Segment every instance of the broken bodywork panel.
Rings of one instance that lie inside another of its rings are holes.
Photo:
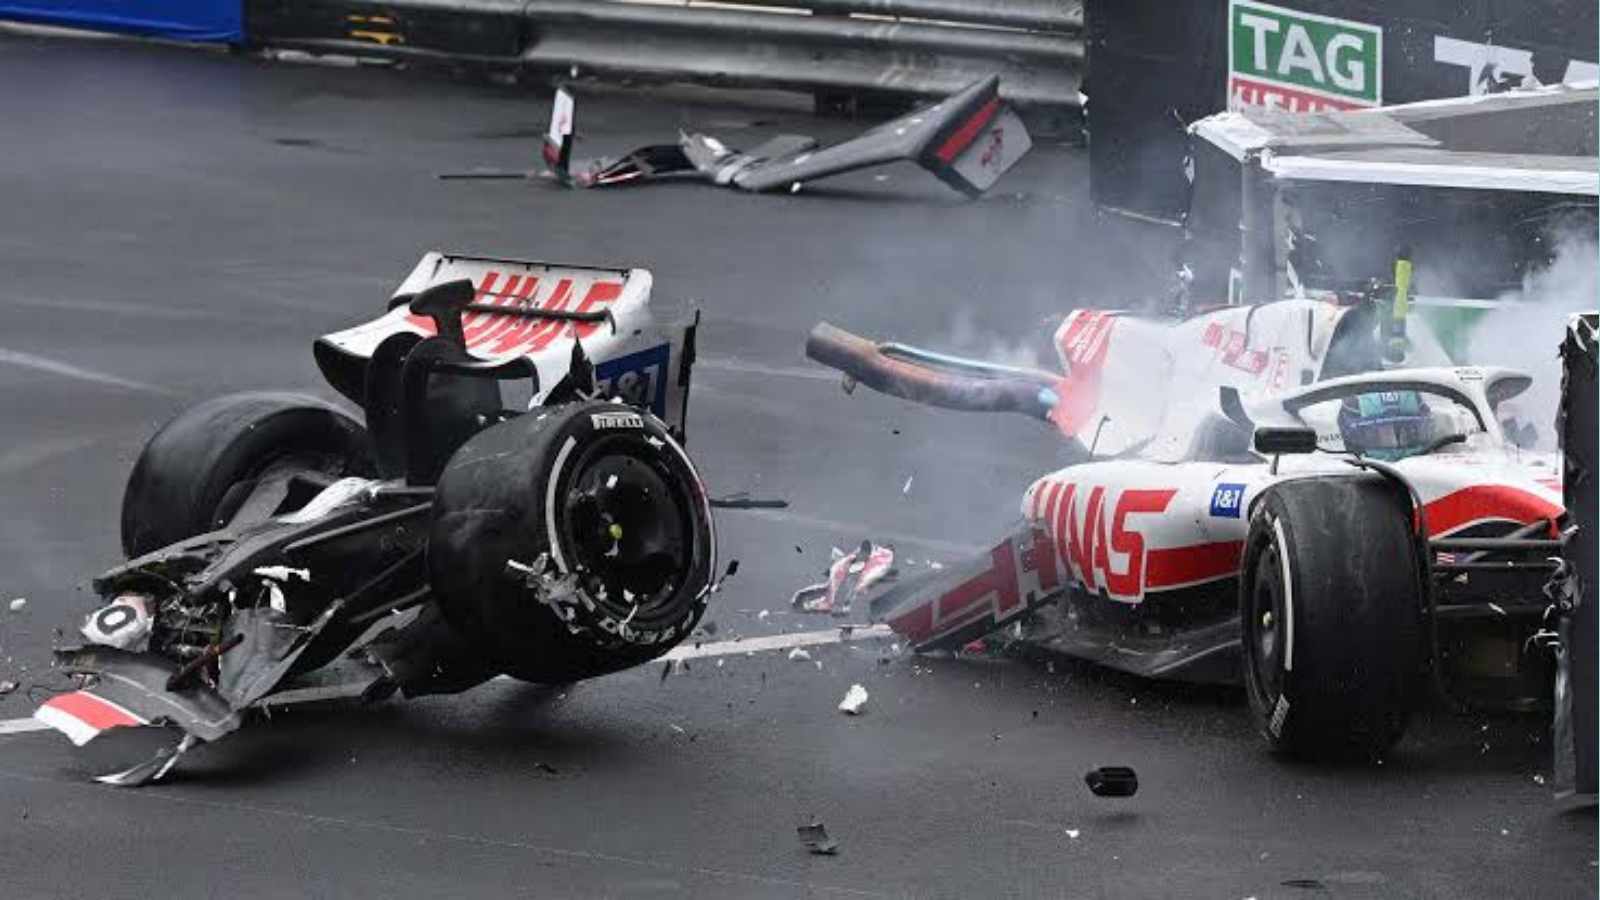
[[[632,151],[615,160],[572,161],[576,103],[564,88],[556,94],[550,129],[544,144],[544,161],[564,184],[575,187],[604,187],[678,176],[756,192],[789,189],[813,180],[902,160],[914,161],[957,190],[975,198],[985,192],[1031,149],[1031,140],[1020,118],[999,96],[999,76],[989,76],[940,101],[873,128],[855,138],[825,147],[811,137],[781,134],[747,151],[739,151],[706,134],[684,134],[676,144],[649,145]]]
[[[429,253],[397,290],[388,315],[317,340],[314,353],[330,384],[363,407],[365,428],[333,409],[287,395],[246,394],[209,401],[179,415],[146,446],[124,497],[124,543],[133,558],[93,581],[104,606],[88,615],[79,631],[88,644],[57,650],[58,666],[79,681],[76,690],[49,699],[35,716],[81,745],[111,728],[153,726],[172,730],[172,745],[102,781],[131,786],[163,776],[186,750],[236,731],[254,708],[323,668],[355,669],[368,697],[460,692],[502,673],[539,682],[565,682],[626,668],[659,656],[688,634],[703,611],[716,562],[709,497],[681,445],[695,325],[662,325],[649,310],[650,273]],[[167,546],[148,548],[153,536],[198,524],[206,527]],[[211,496],[194,511],[179,500]]]

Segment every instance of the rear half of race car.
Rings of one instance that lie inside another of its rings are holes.
[[[662,654],[692,631],[714,586],[715,534],[705,485],[684,448],[688,391],[696,327],[693,320],[665,326],[650,309],[651,276],[643,270],[596,269],[431,253],[423,259],[395,293],[394,308],[383,319],[318,341],[318,359],[332,384],[353,386],[352,367],[364,368],[363,406],[380,428],[376,444],[404,448],[405,458],[377,454],[388,475],[433,489],[426,578],[441,618],[487,669],[534,681],[559,683],[627,668]],[[520,382],[526,391],[516,405],[483,396],[485,387]],[[441,448],[439,435],[465,435]],[[398,407],[388,393],[399,379]]]
[[[159,778],[186,749],[237,730],[253,710],[323,668],[354,671],[362,695],[454,693],[501,674],[544,683],[563,683],[628,668],[664,653],[694,629],[714,588],[716,545],[709,496],[684,447],[685,412],[694,347],[694,321],[663,326],[649,310],[650,273],[429,253],[402,284],[385,316],[316,341],[315,357],[332,387],[362,407],[364,423],[317,400],[276,394],[232,395],[182,412],[150,441],[135,468],[124,502],[124,544],[131,559],[94,582],[105,605],[83,623],[84,645],[58,654],[78,689],[52,698],[36,715],[80,744],[119,728],[159,727],[176,737],[160,753],[103,779],[125,786]]]

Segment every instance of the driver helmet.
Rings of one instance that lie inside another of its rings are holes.
[[[1342,401],[1338,417],[1338,423],[1345,450],[1382,460],[1396,460],[1419,451],[1432,441],[1436,430],[1429,407],[1417,391],[1381,391],[1349,396]]]

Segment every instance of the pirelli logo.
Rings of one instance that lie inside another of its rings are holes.
[[[628,412],[607,412],[605,413],[595,413],[590,415],[592,427],[597,430],[616,429],[643,429],[643,418],[639,414]]]

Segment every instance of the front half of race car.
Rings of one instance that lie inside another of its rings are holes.
[[[1047,388],[1042,374],[948,364],[935,355],[851,344],[826,327],[814,332],[811,353],[875,388],[947,405],[979,408],[996,397],[1041,396],[1034,406],[989,404],[1049,419],[1089,452],[1085,460],[1040,478],[1025,492],[1017,530],[979,559],[901,584],[872,599],[873,613],[923,650],[954,649],[993,632],[1144,676],[1246,684],[1262,733],[1275,748],[1308,754],[1379,753],[1394,742],[1429,682],[1454,701],[1517,707],[1548,702],[1551,657],[1539,639],[1550,604],[1544,590],[1562,534],[1561,472],[1553,457],[1516,446],[1508,401],[1528,386],[1528,377],[1506,370],[1444,367],[1348,372],[1375,355],[1357,344],[1367,332],[1359,310],[1297,301],[1163,322],[1089,311],[1070,314],[1057,335],[1066,372]],[[1359,444],[1400,416],[1352,422],[1350,410],[1407,398],[1418,430],[1390,448]],[[1131,395],[1114,370],[1119,352],[1134,355],[1149,385]],[[1130,334],[1157,342],[1118,344],[1114,330],[1131,324]],[[1174,383],[1208,394],[1172,400]]]
[[[364,423],[314,398],[264,392],[220,397],[183,411],[151,438],[130,476],[121,511],[123,544],[130,560],[93,581],[103,604],[79,629],[87,644],[58,650],[58,664],[77,679],[76,689],[50,698],[35,715],[80,745],[117,726],[169,728],[169,747],[100,779],[125,786],[160,778],[189,747],[227,735],[274,694],[337,667],[369,697],[458,692],[502,674],[540,683],[564,683],[637,665],[665,652],[692,631],[714,586],[715,542],[709,499],[682,442],[695,326],[659,324],[649,311],[650,274],[641,270],[607,270],[429,253],[399,288],[385,317],[316,341],[316,359],[332,387],[361,406]]]

